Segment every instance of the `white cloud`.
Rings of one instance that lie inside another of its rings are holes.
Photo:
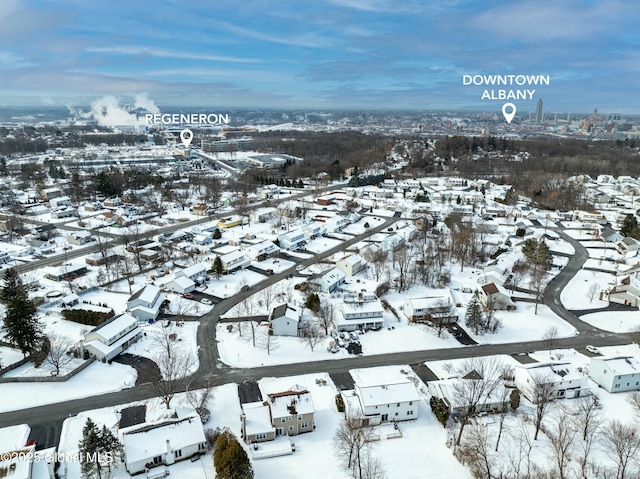
[[[89,47],[84,50],[91,53],[103,53],[129,55],[148,55],[163,58],[176,58],[198,60],[243,63],[250,63],[261,62],[261,60],[248,58],[202,54],[189,52],[179,52],[148,47],[134,46],[118,46],[114,47]]]

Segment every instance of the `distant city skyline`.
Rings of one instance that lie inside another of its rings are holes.
[[[23,105],[88,105],[104,97],[116,97],[117,101],[154,110],[157,105],[243,108],[484,111],[500,113],[504,101],[480,99],[485,88],[509,89],[517,86],[463,85],[463,75],[549,75],[550,85],[524,86],[536,90],[532,98],[514,100],[520,116],[536,110],[537,102],[544,98],[545,113],[602,111],[606,113],[639,114],[640,36],[637,31],[640,10],[631,2],[582,0],[494,1],[448,0],[433,3],[422,0],[323,0],[308,2],[247,0],[241,3],[227,1],[183,3],[177,0],[89,2],[78,0],[3,0],[0,4],[0,107]]]

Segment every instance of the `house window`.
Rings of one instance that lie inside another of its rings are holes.
[[[413,401],[411,401],[410,400],[409,405],[412,405],[413,403]]]
[[[205,444],[203,443],[199,443],[198,446],[198,450],[204,450],[205,448]]]
[[[309,424],[308,426],[308,422],[304,422],[301,424],[301,428],[304,429],[308,428]]]
[[[616,387],[616,389],[620,387],[620,384],[616,384],[614,387],[615,389]]]
[[[182,456],[182,450],[176,450],[174,453],[175,458],[181,458]]]
[[[287,419],[288,421],[292,421],[292,416],[288,416]]]
[[[293,431],[294,429],[294,427],[293,426],[289,426],[288,429],[289,431]]]
[[[407,415],[413,415],[414,411],[413,410],[409,410],[408,412],[407,410]]]
[[[281,423],[285,423],[286,422],[286,418],[284,417],[281,418]]]
[[[397,403],[397,407],[400,407],[400,403]]]
[[[300,415],[297,416],[297,421],[300,422],[298,421],[302,421],[302,416]]]
[[[257,433],[255,436],[256,440],[265,440],[267,437],[266,433]]]
[[[395,412],[395,413],[396,418],[399,414],[398,412]]]
[[[161,456],[157,456],[153,458],[153,463],[156,464],[161,464],[162,462],[162,458]]]

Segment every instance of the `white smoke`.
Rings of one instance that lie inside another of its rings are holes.
[[[120,99],[114,96],[106,96],[98,99],[91,103],[89,111],[73,111],[75,115],[83,119],[96,121],[101,126],[111,127],[120,126],[140,126],[146,124],[144,113],[159,113],[160,111],[156,104],[150,99],[146,93],[135,96],[133,105],[121,104]]]

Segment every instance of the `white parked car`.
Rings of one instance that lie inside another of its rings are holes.
[[[300,264],[296,266],[296,271],[300,272],[306,268],[304,265]]]
[[[203,298],[199,301],[203,304],[208,305],[212,305],[213,303],[212,301],[207,298]]]

